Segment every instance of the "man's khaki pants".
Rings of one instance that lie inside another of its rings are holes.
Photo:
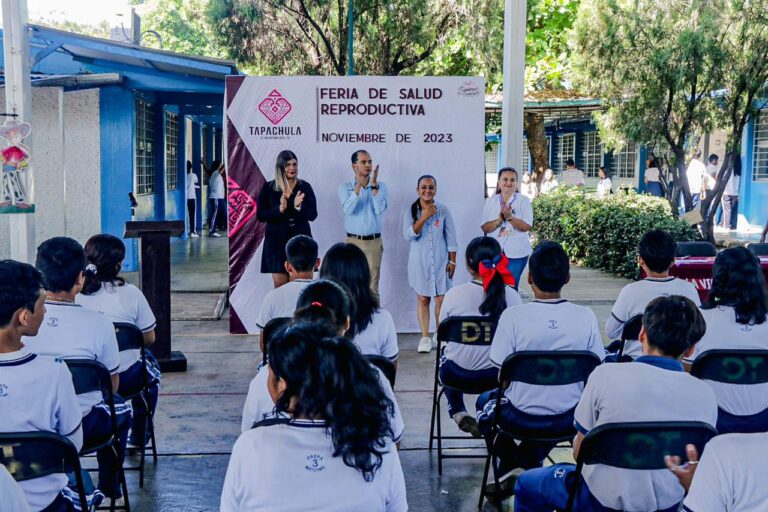
[[[362,240],[351,237],[347,237],[347,242],[360,248],[364,253],[369,265],[371,276],[371,289],[378,297],[379,293],[378,289],[383,249],[383,243],[381,237],[371,240]]]

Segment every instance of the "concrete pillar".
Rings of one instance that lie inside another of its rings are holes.
[[[502,146],[503,166],[510,166],[519,169],[522,164],[522,151],[524,100],[525,50],[527,8],[526,0],[505,0],[504,26],[503,71],[504,77],[502,115]]]

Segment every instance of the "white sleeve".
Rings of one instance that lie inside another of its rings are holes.
[[[0,494],[3,498],[2,512],[31,512],[23,491],[7,470],[4,465],[0,464]],[[401,509],[392,509],[396,511]]]
[[[256,321],[257,326],[262,330],[270,320],[274,318],[274,316],[272,304],[274,295],[272,290],[266,294],[262,302]]]
[[[500,208],[498,204],[498,200],[496,195],[493,195],[485,200],[483,211],[482,224],[486,224],[484,223],[495,220],[499,218],[500,212]]]
[[[98,350],[96,360],[103,364],[109,371],[111,375],[119,374],[120,362],[119,349],[113,324],[104,317],[103,323],[98,327],[103,331],[100,337],[101,345]]]
[[[242,493],[240,479],[242,470],[241,443],[242,436],[235,442],[228,466],[222,490],[220,505],[220,512],[240,512],[241,508],[240,503],[242,499]]]
[[[396,359],[399,353],[398,341],[397,334],[394,322],[389,312],[381,311],[382,318],[384,341],[381,348],[381,355],[392,360]]]
[[[517,306],[522,304],[522,300],[518,292],[511,286],[506,286],[506,300],[507,308]]]
[[[729,472],[722,464],[724,453],[719,453],[719,439],[715,438],[708,443],[699,463],[688,494],[683,503],[683,510],[695,512],[721,512],[731,509],[735,496],[727,496],[728,491],[733,495],[734,483],[730,477],[733,471],[731,467]]]
[[[156,319],[146,298],[139,288],[133,287],[134,291],[137,310],[136,313],[136,326],[143,332],[148,332],[155,329],[156,325]]]
[[[515,352],[514,347],[514,322],[512,317],[508,314],[510,310],[506,310],[501,316],[498,322],[496,330],[491,344],[490,357],[491,362],[495,367],[500,368],[506,357]]]
[[[532,205],[529,199],[524,196],[520,196],[521,205],[521,209],[520,213],[518,217],[529,225],[533,225],[534,218],[533,217],[533,212]]]
[[[388,461],[392,466],[389,484],[389,489],[388,498],[386,506],[386,512],[407,512],[408,508],[406,493],[406,489],[403,472],[399,456],[394,447],[390,447],[393,451]]]
[[[438,323],[441,322],[452,315],[452,311],[453,311],[456,293],[451,293],[450,289],[446,294],[441,307],[439,316]]]
[[[594,313],[588,309],[590,315],[591,315],[589,340],[588,345],[589,350],[598,355],[601,361],[605,361],[605,350],[600,332],[599,323]]]
[[[574,420],[575,426],[578,431],[585,435],[596,426],[596,422],[599,414],[599,391],[601,387],[601,367],[598,367],[590,376],[583,390],[582,396],[575,409]]]
[[[57,361],[58,376],[56,390],[57,395],[56,400],[56,432],[61,435],[69,438],[73,443],[79,452],[82,447],[83,440],[82,425],[82,414],[74,387],[71,374],[65,363]]]
[[[694,304],[700,307],[701,305],[700,297],[694,285],[686,280],[686,282],[689,286],[688,290],[685,296],[695,303]]]
[[[268,391],[267,382],[269,371],[265,365],[251,381],[243,410],[241,422],[241,432],[245,432],[251,428],[255,422],[261,421],[266,417],[274,413],[275,405]]]
[[[616,301],[606,322],[606,334],[611,340],[620,339],[624,325],[630,317],[629,290],[626,285],[621,291]]]
[[[400,441],[404,433],[405,427],[401,412],[392,388],[389,382],[382,372],[377,367],[376,369],[380,384],[387,397],[393,402],[393,409],[390,414],[390,425],[393,432],[393,442],[397,443]]]

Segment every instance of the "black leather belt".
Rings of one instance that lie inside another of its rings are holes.
[[[353,238],[359,240],[368,241],[377,239],[381,238],[381,234],[379,233],[374,234],[370,235],[358,235],[347,233],[347,237]]]

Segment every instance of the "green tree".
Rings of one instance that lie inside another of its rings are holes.
[[[229,56],[247,64],[252,64],[264,72],[278,74],[325,74],[344,75],[347,70],[347,38],[349,29],[346,0],[211,0],[207,12],[221,45],[228,49]],[[430,57],[456,23],[456,8],[452,0],[391,0],[387,3],[376,0],[354,0],[355,72],[362,74],[395,75],[412,72],[417,64]]]
[[[686,146],[694,129],[710,130],[715,124],[716,106],[712,93],[721,86],[721,72],[726,59],[722,41],[729,30],[721,17],[727,0],[583,0],[574,27],[574,46],[573,63],[576,84],[585,91],[601,98],[608,110],[596,115],[602,139],[608,147],[617,147],[629,140],[649,144],[665,140],[676,158],[671,170],[675,185],[672,196],[673,210],[681,189],[687,210],[692,208],[691,197],[686,176]]]

